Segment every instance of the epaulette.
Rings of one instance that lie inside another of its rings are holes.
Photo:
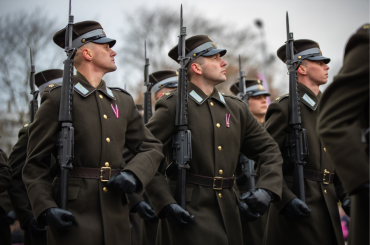
[[[162,99],[162,97],[165,101],[166,100],[172,97],[177,91],[177,89],[175,89],[167,92],[163,95],[162,96],[160,99]]]
[[[244,102],[236,96],[235,95],[231,95],[222,93],[222,94],[224,97],[228,97],[239,101],[242,102]]]
[[[57,83],[53,84],[49,84],[48,86],[46,86],[43,92],[50,92],[56,88],[58,88],[62,86],[61,84]]]
[[[289,94],[284,94],[286,95],[283,95],[275,99],[275,102],[279,103],[279,102],[285,98],[288,98],[289,96]]]
[[[109,89],[113,89],[114,90],[123,92],[131,96],[132,98],[132,95],[130,93],[123,89],[118,87],[108,87]]]

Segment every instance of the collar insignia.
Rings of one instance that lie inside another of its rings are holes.
[[[314,101],[305,93],[303,97],[302,97],[307,103],[313,107],[315,106],[316,102]]]
[[[114,98],[112,91],[107,87],[106,86],[106,90],[109,95]]]
[[[199,103],[203,101],[203,97],[202,99],[201,96],[197,94],[193,89],[189,94],[190,94],[190,96],[198,102],[199,102]]]
[[[86,95],[89,91],[78,82],[74,87],[76,89],[82,93],[82,94]]]
[[[218,94],[219,92],[219,97],[221,101],[225,104],[226,104],[225,100],[223,96],[219,91]]]

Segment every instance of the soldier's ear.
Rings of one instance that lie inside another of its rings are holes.
[[[307,73],[307,68],[305,66],[301,65],[300,65],[297,71],[301,74],[304,75],[308,74]]]
[[[202,73],[202,69],[201,65],[197,64],[198,63],[193,63],[192,65],[191,63],[191,68],[194,72],[195,73],[201,75]]]
[[[82,51],[83,56],[85,59],[90,61],[91,59],[92,61],[92,53],[90,49],[88,48],[84,48]]]

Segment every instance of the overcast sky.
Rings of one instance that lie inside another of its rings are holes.
[[[181,2],[184,8],[184,25],[186,26],[187,6],[195,7],[202,13],[215,21],[228,21],[242,25],[248,25],[255,29],[254,19],[262,19],[264,23],[267,42],[267,49],[271,52],[275,52],[286,40],[285,12],[289,10],[290,22],[290,29],[294,34],[294,39],[311,39],[317,41],[320,45],[323,55],[332,59],[332,66],[339,68],[329,74],[332,81],[333,72],[337,73],[342,61],[345,45],[351,34],[364,23],[369,22],[369,0],[260,0],[256,1],[246,0],[241,1],[233,0],[224,1],[218,0],[152,0],[148,1],[140,0],[131,1],[119,0],[100,1],[96,0],[72,0],[72,13],[75,17],[75,22],[87,20],[96,20],[100,22],[109,36],[117,39],[117,51],[121,45],[119,32],[131,23],[123,23],[125,12],[140,11],[140,6],[153,7],[160,5],[168,7],[169,11],[179,11]],[[60,23],[60,30],[67,24],[68,10],[68,0],[0,0],[0,14],[15,13],[20,10],[31,11],[37,6],[42,8]],[[211,38],[217,42],[217,37]],[[219,34],[222,35],[222,29]]]

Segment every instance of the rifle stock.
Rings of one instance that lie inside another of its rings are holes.
[[[308,157],[308,148],[306,130],[302,127],[301,122],[300,103],[298,87],[297,70],[301,64],[302,61],[294,58],[293,35],[289,30],[289,20],[288,13],[286,13],[287,38],[286,49],[287,60],[286,62],[289,74],[289,124],[292,131],[287,135],[286,144],[287,151],[290,162],[294,163],[295,168],[294,173],[293,192],[300,200],[305,201],[304,178],[303,170],[306,163],[305,159]]]
[[[191,133],[188,129],[188,120],[187,115],[188,106],[187,83],[187,59],[185,56],[185,45],[186,27],[183,27],[182,10],[182,4],[181,6],[180,27],[180,31],[178,49],[180,63],[180,67],[178,70],[179,77],[178,88],[178,94],[176,104],[176,110],[175,125],[178,129],[178,132],[174,135],[172,147],[173,147],[173,154],[174,156],[173,161],[177,166],[178,170],[177,183],[175,194],[175,199],[180,206],[185,209],[186,201],[186,171],[189,167],[188,162],[192,159],[191,138]]]
[[[68,184],[69,170],[73,168],[72,163],[74,155],[74,129],[72,124],[73,120],[72,114],[73,100],[73,94],[74,90],[72,81],[73,75],[73,59],[77,50],[72,47],[73,20],[74,18],[71,14],[71,0],[70,0],[69,11],[69,21],[66,28],[65,45],[66,43],[65,51],[67,54],[67,58],[64,62],[63,82],[61,92],[61,98],[59,114],[59,121],[61,124],[61,130],[58,134],[57,142],[58,152],[58,159],[61,171],[60,176],[60,188],[58,200],[58,206],[63,209],[68,210]]]

